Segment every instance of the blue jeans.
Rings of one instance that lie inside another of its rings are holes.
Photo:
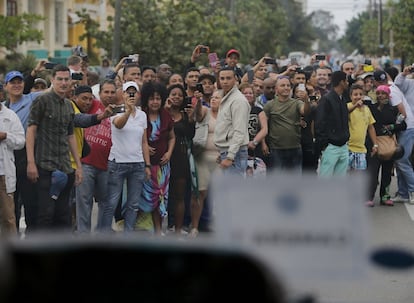
[[[111,231],[112,221],[116,207],[122,194],[124,181],[126,180],[127,184],[127,195],[124,213],[124,231],[127,232],[133,231],[136,223],[138,207],[140,201],[145,175],[145,167],[144,162],[134,163],[117,163],[113,161],[108,161],[108,202],[104,207],[101,228],[105,231]]]
[[[397,193],[402,197],[407,198],[409,197],[409,193],[414,192],[414,174],[413,167],[410,161],[410,157],[412,152],[414,141],[414,127],[401,132],[398,138],[398,142],[404,149],[404,156],[400,159],[396,161],[397,177],[398,188]]]
[[[83,181],[76,188],[76,209],[77,231],[80,233],[91,233],[91,220],[93,204],[93,200],[94,196],[98,204],[98,218],[97,229],[100,230],[102,224],[103,208],[107,203],[108,176],[108,172],[99,169],[91,165],[86,164],[82,164],[83,176]]]
[[[336,146],[332,144],[328,144],[326,148],[322,153],[320,161],[319,176],[323,177],[340,176],[345,176],[347,173],[349,162],[349,152],[347,143],[342,146]]]
[[[223,170],[224,175],[225,174],[232,174],[239,175],[243,177],[244,177],[246,172],[247,166],[248,154],[248,150],[247,146],[242,146],[236,154],[234,160],[233,165],[228,168]],[[220,159],[222,160],[226,159],[227,155],[227,151],[221,151],[220,154]]]
[[[299,146],[299,148],[287,149],[271,149],[272,161],[273,165],[271,169],[290,170],[300,173],[302,172],[302,161],[303,157],[302,154],[302,150]]]

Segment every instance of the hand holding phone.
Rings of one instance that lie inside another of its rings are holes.
[[[204,46],[201,46],[199,50],[200,54],[203,53],[209,53],[209,48]]]
[[[203,85],[201,83],[197,83],[196,86],[196,90],[200,92],[201,94],[205,94],[204,93]]]
[[[213,52],[215,53],[209,53],[208,55],[209,63],[211,68],[215,68],[217,64],[218,61],[219,63],[219,59],[217,53]]]

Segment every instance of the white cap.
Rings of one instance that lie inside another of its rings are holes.
[[[129,82],[125,82],[123,85],[123,91],[125,92],[129,87],[133,87],[136,88],[137,91],[139,91],[139,88],[137,84],[135,83],[137,82],[132,81],[128,81]]]

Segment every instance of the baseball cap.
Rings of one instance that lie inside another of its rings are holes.
[[[236,54],[240,59],[240,52],[237,50],[235,49],[231,49],[227,52],[226,57],[228,57],[232,54]]]
[[[6,74],[5,78],[5,82],[6,84],[15,78],[19,78],[23,80],[24,78],[23,74],[21,72],[17,71],[10,71],[10,72]]]
[[[34,84],[36,84],[40,83],[46,86],[47,88],[47,81],[45,79],[41,78],[37,78],[34,80]]]
[[[373,76],[375,81],[382,82],[387,80],[387,75],[385,71],[381,70],[376,70],[375,72],[374,70]]]
[[[68,178],[67,174],[59,170],[56,170],[52,172],[51,177],[50,196],[52,199],[56,200],[58,199],[61,192],[65,187],[67,183],[68,179]]]
[[[91,93],[92,95],[92,90],[90,86],[84,85],[79,85],[81,86],[77,86],[75,89],[74,95],[77,96],[83,93]]]
[[[367,72],[363,74],[359,77],[364,80],[366,78],[370,76],[373,76],[373,73],[371,72]]]
[[[133,87],[136,88],[137,91],[139,91],[139,88],[137,84],[135,83],[137,82],[132,81],[128,81],[129,82],[125,82],[123,85],[123,91],[125,92],[129,87]]]
[[[386,85],[381,85],[377,87],[376,90],[376,91],[380,91],[384,92],[388,95],[390,95],[391,91],[389,87]]]

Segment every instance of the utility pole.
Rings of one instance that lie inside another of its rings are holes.
[[[118,63],[120,55],[120,27],[121,7],[121,0],[116,0],[115,4],[115,8],[114,29],[114,33],[112,49],[112,64],[115,65]]]
[[[382,9],[382,0],[379,0],[378,20],[379,36],[379,47],[382,51],[384,47],[383,42],[383,31],[382,27],[383,23],[382,16],[383,16]]]

